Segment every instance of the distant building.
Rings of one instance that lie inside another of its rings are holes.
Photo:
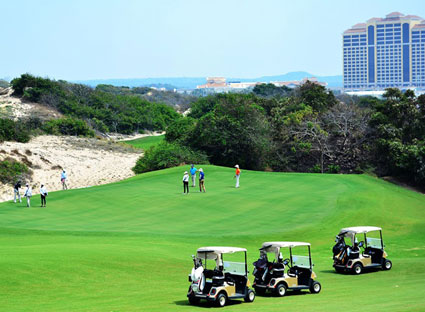
[[[197,89],[214,88],[222,88],[227,86],[225,77],[208,77],[206,78],[207,82],[206,84],[197,86]]]
[[[396,87],[401,89],[416,88],[425,89],[425,19],[415,15],[404,15],[398,12],[389,13],[385,18],[371,18],[365,23],[358,23],[343,33],[343,63],[344,91],[383,90],[390,87]]]

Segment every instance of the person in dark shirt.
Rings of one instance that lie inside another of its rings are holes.
[[[199,182],[200,192],[202,192],[202,189],[205,193],[206,191],[204,181],[205,180],[205,176],[202,168],[200,169],[199,170],[200,174],[199,175]]]
[[[14,186],[14,203],[16,203],[16,199],[18,198],[20,203],[22,202],[20,192],[19,188],[20,190],[21,186],[22,188],[21,181],[18,181]]]

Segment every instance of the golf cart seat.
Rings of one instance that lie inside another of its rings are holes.
[[[301,285],[308,285],[308,281],[310,280],[311,274],[311,270],[308,268],[307,268],[295,266],[293,267],[291,267],[288,271],[288,275],[291,277],[297,277],[298,279],[298,283]]]
[[[360,252],[359,250],[353,250],[350,252],[349,259],[355,259],[359,258]]]
[[[285,269],[285,265],[282,263],[277,262],[279,263],[273,263],[273,277],[282,277],[284,274]]]
[[[224,278],[224,274],[223,271],[215,269],[213,270],[205,269],[204,272],[205,277],[210,279],[219,278]]]
[[[382,259],[383,255],[383,251],[382,250],[377,248],[368,247],[364,250],[364,254],[369,255],[372,259],[372,263],[380,263]]]
[[[213,276],[212,281],[213,286],[219,286],[223,284],[225,280],[225,276],[223,275],[221,276]]]
[[[247,280],[246,276],[235,274],[229,273],[225,273],[225,281],[229,283],[235,285],[235,291],[238,293],[244,293],[245,288],[246,286]]]

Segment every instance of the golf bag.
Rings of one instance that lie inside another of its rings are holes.
[[[204,269],[202,265],[202,261],[201,259],[197,259],[193,256],[194,266],[192,269],[191,274],[192,285],[191,285],[193,292],[198,293],[198,292],[202,292],[205,286],[205,282]]]
[[[271,264],[270,266],[267,257],[267,255],[263,254],[264,255],[261,255],[259,259],[253,263],[254,267],[253,276],[254,274],[255,279],[260,281],[265,282],[270,269],[271,269]]]
[[[336,236],[336,243],[333,247],[333,252],[334,258],[337,255],[346,248],[346,243],[345,245],[344,237],[340,236]]]
[[[336,235],[336,243],[332,249],[333,253],[334,262],[337,263],[344,264],[347,254],[347,247],[348,247],[345,243],[344,238],[342,235],[338,235],[337,237]]]

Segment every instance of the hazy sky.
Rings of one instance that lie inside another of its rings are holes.
[[[120,0],[85,1],[76,0],[36,1],[0,0],[1,19],[0,56],[0,77],[14,77],[26,72],[51,78],[72,80],[85,79],[210,76],[216,75],[241,78],[280,74],[292,71],[307,71],[316,75],[339,75],[342,71],[341,35],[343,31],[358,22],[363,22],[372,17],[382,17],[394,11],[425,17],[425,0],[358,0],[354,1],[340,0],[290,0],[218,1],[160,0],[142,1]]]

